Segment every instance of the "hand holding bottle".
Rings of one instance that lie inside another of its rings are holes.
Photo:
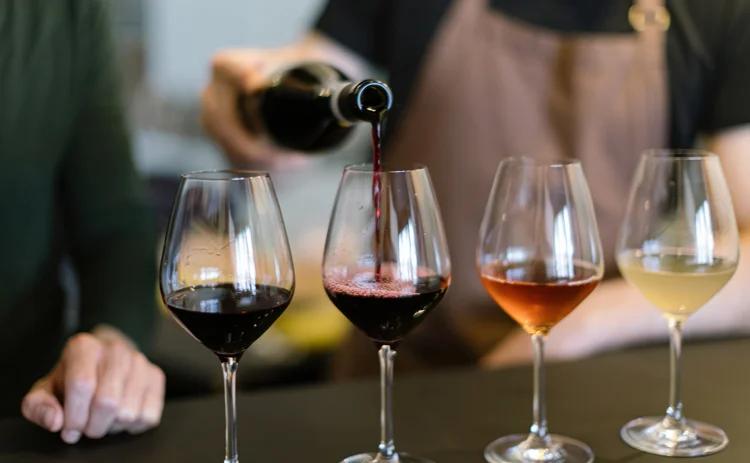
[[[302,155],[268,142],[259,134],[250,132],[242,123],[236,106],[240,95],[253,93],[265,87],[274,70],[298,61],[302,58],[296,49],[242,49],[222,51],[213,58],[211,80],[204,90],[202,96],[202,119],[204,126],[233,162],[240,165],[257,164],[266,166],[282,163],[299,163],[306,158]]]
[[[360,122],[372,122],[391,106],[392,96],[386,85],[373,80],[357,81],[369,72],[369,66],[357,55],[319,34],[311,33],[299,42],[288,47],[272,49],[242,49],[222,51],[214,57],[211,80],[202,95],[202,116],[204,125],[234,163],[241,165],[254,164],[262,167],[295,164],[307,159],[301,152],[325,151],[336,147],[351,131],[353,124]]]

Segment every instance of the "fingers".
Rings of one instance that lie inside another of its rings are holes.
[[[213,58],[211,66],[212,70],[212,78],[215,80],[221,80],[243,92],[251,92],[265,85],[265,79],[263,75],[264,61],[268,61],[268,53],[260,50],[228,50],[217,53]]]
[[[62,362],[62,377],[64,404],[64,424],[62,432],[62,439],[66,442],[72,444],[78,442],[82,434],[86,430],[91,410],[91,405],[98,383],[98,377],[99,364],[103,354],[103,344],[90,334],[83,333],[77,335],[70,339],[63,353]]]
[[[250,163],[262,166],[287,167],[294,167],[309,161],[308,157],[292,151],[283,149],[258,135],[252,133],[240,122],[237,103],[238,93],[233,89],[212,82],[203,91],[201,97],[202,105],[201,120],[204,127],[212,137],[221,147],[225,154],[236,164],[241,166]]]
[[[132,418],[128,412],[125,418],[118,418],[114,423],[110,429],[110,434],[116,434],[125,431],[134,435],[142,433],[152,428],[156,427],[160,423],[164,405],[165,383],[165,377],[162,371],[157,367],[151,364],[146,361],[143,371],[143,385],[145,386],[134,402],[138,411],[137,415]]]
[[[143,397],[142,407],[140,419],[131,426],[127,427],[127,431],[132,434],[138,434],[155,427],[160,423],[164,405],[165,387],[166,382],[164,374],[161,369],[153,365],[149,365],[148,380],[148,386]]]
[[[126,338],[108,337],[99,338],[97,334],[84,333],[74,336],[68,341],[58,365],[51,374],[36,383],[23,400],[22,413],[27,419],[52,432],[61,432],[62,440],[73,445],[84,435],[90,438],[100,438],[107,434],[125,431],[136,434],[159,425],[164,406],[165,380],[164,373],[135,348]],[[63,405],[58,401],[58,393],[63,399]]]
[[[294,53],[278,50],[231,50],[218,53],[213,59],[211,83],[203,90],[201,97],[202,106],[201,119],[203,125],[232,161],[239,165],[254,164],[292,167],[303,162],[306,158],[282,149],[264,139],[262,134],[250,133],[242,123],[239,116],[238,99],[241,94],[248,94],[265,87],[268,83],[269,76],[283,65],[298,58]]]
[[[109,434],[114,435],[119,434],[126,430],[130,427],[134,425],[134,422],[130,421],[131,422],[125,422],[119,420],[119,419],[114,422],[114,423],[110,429]]]
[[[165,392],[166,380],[164,373],[157,367],[151,364],[150,368],[151,372],[150,375],[151,379],[146,394],[143,407],[142,419],[147,426],[154,427],[159,424],[163,412]]]
[[[55,395],[53,380],[49,377],[45,377],[34,384],[22,401],[22,411],[23,415],[26,419],[51,432],[59,432],[63,426],[64,416],[63,409]]]
[[[99,370],[99,377],[96,390],[91,405],[88,423],[85,430],[85,435],[90,438],[100,438],[107,434],[118,415],[123,394],[130,370],[134,352],[129,346],[122,342],[112,342],[106,346]]]
[[[214,81],[202,93],[202,123],[216,141],[221,145],[222,149],[238,163],[257,162],[267,159],[270,149],[264,149],[258,146],[258,143],[241,123],[238,114],[237,100],[239,94],[236,88]]]
[[[126,426],[135,422],[139,419],[142,409],[143,399],[149,384],[149,373],[151,365],[144,355],[138,351],[133,357],[131,361],[130,371],[124,386],[124,390],[117,415],[117,421],[122,425]]]

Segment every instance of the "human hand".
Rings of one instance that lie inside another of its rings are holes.
[[[77,443],[83,435],[93,439],[125,431],[134,434],[141,433],[158,425],[163,411],[165,388],[165,376],[161,369],[154,365],[123,335],[111,328],[99,328],[90,333],[80,333],[70,338],[63,351],[56,367],[46,376],[35,383],[22,401],[22,412],[25,418],[51,432],[61,432],[62,439],[69,444]]]
[[[265,139],[262,134],[252,133],[240,122],[237,103],[240,95],[252,93],[265,87],[272,73],[283,66],[299,61],[304,58],[296,49],[249,49],[227,50],[217,53],[213,58],[211,80],[202,92],[202,121],[204,126],[232,161],[240,166],[250,164],[273,167],[296,165],[305,162],[306,156],[277,146]]]

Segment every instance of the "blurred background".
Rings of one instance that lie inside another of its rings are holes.
[[[199,116],[199,95],[209,76],[211,56],[220,49],[239,46],[272,47],[292,42],[305,32],[322,7],[322,0],[287,0],[281,3],[258,0],[222,0],[220,9],[213,0],[112,0],[121,67],[125,78],[138,169],[148,179],[152,201],[163,233],[181,173],[229,167],[224,156],[202,131]],[[315,157],[302,166],[272,174],[285,219],[295,262],[297,288],[293,304],[264,337],[245,355],[239,377],[240,388],[259,388],[325,380],[330,354],[347,333],[348,323],[329,302],[322,287],[320,273],[326,229],[341,171],[344,165],[364,160],[371,155],[366,128],[359,132],[337,152]],[[198,394],[221,390],[219,365],[214,355],[190,338],[188,334],[163,313],[153,357],[164,369],[168,376],[169,394],[173,396]]]

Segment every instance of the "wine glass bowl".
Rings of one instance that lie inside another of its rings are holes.
[[[485,288],[490,295],[503,309],[512,318],[526,331],[532,335],[547,335],[553,327],[574,310],[596,287],[601,279],[601,269],[595,265],[584,262],[573,262],[572,270],[560,273],[554,260],[535,259],[530,261],[512,262],[505,260],[492,262],[480,267],[480,278]]]
[[[391,388],[395,350],[401,340],[412,330],[417,327],[442,299],[450,283],[451,267],[439,209],[427,168],[419,166],[407,169],[375,168],[371,165],[348,166],[343,173],[329,227],[326,243],[323,270],[323,285],[331,301],[358,329],[368,336],[379,350],[381,378],[381,441],[378,452],[361,454],[344,459],[345,463],[391,462],[424,463],[428,460],[396,452],[392,433]]]
[[[718,156],[708,152],[691,150],[652,150],[643,154],[632,187],[627,210],[618,241],[617,262],[623,276],[634,286],[663,314],[669,324],[671,351],[671,374],[670,403],[664,416],[638,418],[626,424],[621,431],[622,439],[634,448],[653,454],[684,457],[709,455],[725,448],[729,440],[719,427],[685,418],[680,397],[680,363],[683,326],[690,316],[715,296],[734,274],[739,259],[739,237],[731,199]]]
[[[243,354],[278,318],[290,303],[294,292],[294,270],[284,224],[270,177],[265,172],[231,171],[210,171],[186,174],[182,177],[165,238],[160,275],[160,288],[163,299],[174,319],[193,337],[217,355],[221,362],[224,375],[226,418],[226,444],[225,463],[237,463],[235,380],[238,363]]]
[[[334,304],[351,323],[378,345],[390,345],[395,347],[411,330],[418,326],[443,297],[449,285],[449,278],[439,276],[426,269],[417,272],[416,278],[403,276],[395,264],[391,263],[381,264],[380,278],[376,278],[374,269],[356,269],[352,272],[338,272],[336,268],[329,269],[324,280],[324,287],[328,296]]]
[[[485,450],[485,459],[491,463],[529,463],[533,462],[586,463],[593,461],[593,453],[585,444],[570,438],[548,433],[545,409],[543,355],[544,339],[553,327],[575,309],[596,288],[603,275],[602,251],[591,198],[580,163],[575,160],[562,160],[558,162],[543,162],[528,158],[508,158],[500,163],[483,219],[477,251],[477,265],[482,283],[493,300],[526,331],[531,335],[534,351],[534,420],[530,434],[519,434],[503,437],[491,443]]]

